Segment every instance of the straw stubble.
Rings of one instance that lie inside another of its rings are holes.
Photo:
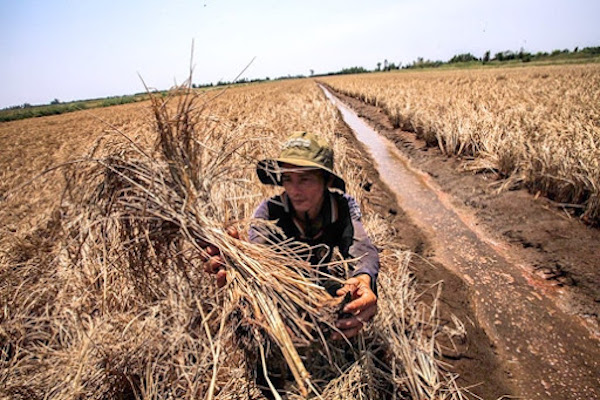
[[[384,253],[380,287],[380,314],[365,334],[348,344],[328,341],[340,305],[320,286],[323,278],[306,260],[313,248],[289,241],[262,247],[228,235],[227,228],[234,225],[243,233],[253,221],[250,216],[254,203],[273,192],[249,179],[256,161],[276,151],[276,144],[289,131],[305,128],[326,133],[334,144],[337,166],[348,173],[348,188],[366,208],[364,222],[379,247],[386,248],[385,221],[370,214],[360,195],[360,158],[341,137],[334,135],[338,115],[315,86],[305,82],[287,82],[258,88],[243,88],[217,96],[212,93],[197,96],[188,86],[172,92],[167,98],[153,97],[150,109],[154,122],[135,133],[115,126],[93,144],[87,154],[63,168],[66,185],[61,203],[34,231],[19,236],[1,253],[2,317],[0,324],[2,396],[9,398],[191,398],[220,399],[261,397],[253,376],[259,366],[268,372],[279,352],[293,378],[284,389],[290,398],[312,394],[326,399],[438,397],[444,387],[445,398],[460,398],[443,366],[436,362],[435,338],[422,333],[425,320],[430,332],[437,330],[435,315],[426,318],[418,312],[407,269],[409,253]],[[218,290],[212,277],[202,271],[203,243],[212,243],[220,249],[228,275],[226,287]],[[276,227],[263,222],[261,230],[267,234]],[[344,265],[333,264],[330,269],[345,269]]]

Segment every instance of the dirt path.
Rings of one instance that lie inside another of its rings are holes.
[[[499,392],[511,386],[510,393],[530,399],[600,399],[600,350],[596,339],[598,316],[598,277],[596,260],[600,238],[598,232],[554,211],[546,201],[534,198],[523,191],[506,192],[498,196],[490,188],[490,175],[474,175],[460,172],[459,163],[426,148],[412,134],[394,130],[383,113],[354,99],[343,97],[347,102],[382,133],[393,140],[404,153],[393,156],[430,173],[415,175],[425,189],[402,196],[402,188],[396,188],[401,206],[425,235],[434,259],[445,267],[445,272],[436,273],[451,284],[444,296],[449,307],[466,307],[463,317],[470,318],[471,311],[476,321],[470,334],[471,345],[479,349],[472,354],[463,353],[455,365],[461,374],[466,372],[465,381],[473,383],[479,378],[487,382],[474,392],[485,398],[497,398]],[[387,182],[393,188],[395,181],[407,182],[396,173],[395,180]],[[466,295],[469,300],[460,305],[457,297]],[[463,285],[453,279],[449,271],[461,278]]]

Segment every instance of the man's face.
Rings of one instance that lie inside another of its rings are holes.
[[[320,210],[323,200],[325,185],[324,177],[320,170],[312,168],[306,168],[285,164],[282,166],[286,170],[283,174],[282,180],[283,186],[289,197],[296,212],[302,216],[308,211],[310,218],[314,218]]]

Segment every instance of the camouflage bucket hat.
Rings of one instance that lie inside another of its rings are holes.
[[[281,152],[279,157],[275,159],[266,159],[259,162],[257,166],[257,173],[260,180],[263,184],[282,186],[281,180],[283,171],[281,165],[285,163],[301,167],[309,167],[321,169],[328,172],[334,178],[331,186],[345,192],[345,184],[344,180],[333,172],[333,150],[326,141],[314,134],[306,132],[295,132],[283,143]]]

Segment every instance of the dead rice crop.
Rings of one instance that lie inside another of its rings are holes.
[[[442,153],[473,159],[466,163],[466,168],[476,171],[495,171],[503,180],[501,188],[526,187],[533,193],[540,193],[571,209],[576,210],[583,219],[593,224],[600,224],[600,114],[600,65],[584,65],[407,72],[367,74],[352,76],[327,77],[322,80],[336,90],[383,108],[396,128],[414,132],[432,146],[438,147]]]
[[[363,203],[367,229],[374,229],[376,243],[384,249],[380,301],[382,311],[363,336],[351,343],[333,343],[326,340],[338,305],[317,283],[318,279],[302,255],[311,250],[290,241],[268,249],[229,236],[227,228],[236,227],[243,233],[251,222],[252,209],[273,190],[258,184],[253,172],[256,161],[276,152],[278,144],[290,131],[304,129],[326,133],[334,144],[339,169],[347,176],[349,190],[360,200],[360,163],[343,138],[334,134],[338,115],[314,84],[303,80],[230,90],[217,96],[196,94],[186,86],[173,91],[168,98],[154,98],[152,102],[123,108],[131,117],[106,114],[106,118],[86,119],[88,125],[72,128],[81,139],[78,156],[57,154],[56,148],[38,149],[22,146],[23,158],[36,154],[29,164],[5,155],[6,180],[0,212],[11,224],[2,228],[0,263],[0,395],[4,398],[104,399],[159,398],[248,399],[262,396],[255,383],[256,370],[281,361],[292,374],[285,389],[289,398],[313,396],[328,399],[422,399],[461,399],[466,395],[455,385],[455,378],[437,358],[436,335],[441,334],[435,304],[419,303],[408,267],[411,254],[392,248],[379,233],[385,221],[369,213],[368,205]],[[220,290],[202,268],[202,241],[216,244],[221,249],[229,272],[227,285]],[[43,143],[61,135],[61,119],[47,119],[47,126],[27,139]],[[26,120],[2,128],[2,141],[21,141],[10,129],[27,129]],[[45,173],[34,167],[50,163],[52,168]],[[23,203],[35,204],[38,209],[22,208]]]

